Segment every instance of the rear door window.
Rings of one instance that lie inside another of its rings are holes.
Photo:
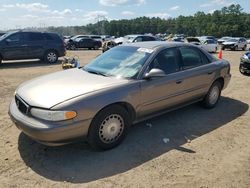
[[[143,38],[143,41],[155,41],[155,38],[154,37],[146,36]]]
[[[39,33],[27,33],[26,36],[28,41],[40,41],[44,40],[43,34]]]
[[[182,58],[182,69],[184,70],[196,67],[209,63],[208,59],[205,56],[200,50],[190,47],[182,47],[181,46],[180,51]]]

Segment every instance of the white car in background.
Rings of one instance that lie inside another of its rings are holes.
[[[232,38],[223,43],[222,44],[221,49],[223,50],[227,49],[234,50],[241,50],[245,51],[247,48],[247,40],[245,38],[241,37],[234,37],[236,38]]]
[[[217,45],[216,41],[215,41],[211,39],[207,39],[203,41],[201,41],[201,47],[205,49],[209,52],[212,53],[210,52],[215,53],[216,53],[218,49],[218,45]]]
[[[211,53],[215,53],[217,51],[218,47],[216,41],[212,39],[208,39],[200,40],[199,38],[195,37],[187,37],[185,40],[186,43],[190,43],[201,47],[202,48]]]
[[[232,38],[233,37],[229,37],[225,36],[227,37],[223,37],[219,39],[218,39],[217,43],[220,45],[225,42]]]

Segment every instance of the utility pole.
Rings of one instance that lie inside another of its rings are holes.
[[[95,20],[97,24],[97,29],[98,35],[106,33],[105,32],[104,21],[108,20],[107,19],[104,15],[97,15],[95,19]]]

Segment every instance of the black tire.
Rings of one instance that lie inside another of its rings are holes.
[[[99,48],[99,46],[95,45],[94,48],[94,50],[98,50]]]
[[[76,46],[73,44],[70,45],[70,50],[76,50]]]
[[[246,51],[247,47],[246,45],[241,49],[244,51]]]
[[[50,50],[46,52],[44,56],[44,60],[48,63],[52,64],[57,62],[58,60],[58,56],[57,52],[53,50]]]
[[[238,46],[234,46],[236,47],[233,47],[233,51],[237,51],[238,50]]]
[[[221,95],[222,85],[219,81],[215,81],[210,88],[206,96],[205,97],[202,102],[203,107],[209,109],[214,108],[217,104],[219,100]]]
[[[2,63],[2,57],[0,55],[0,66]]]
[[[106,108],[102,110],[96,115],[92,121],[89,129],[88,136],[87,138],[89,143],[94,149],[101,150],[106,150],[111,149],[115,147],[121,143],[124,139],[127,133],[131,123],[129,116],[129,114],[122,106],[118,105],[114,105]],[[111,121],[116,121],[119,125],[115,123],[113,123],[113,125]],[[109,122],[112,124],[108,124]]]
[[[245,73],[242,69],[242,66],[240,64],[239,69],[240,73],[244,75],[245,75]]]
[[[225,46],[224,48],[222,45],[221,50],[225,50]]]
[[[239,71],[242,75],[249,76],[250,74],[245,72],[242,68],[242,65],[239,66]]]
[[[218,50],[218,48],[216,47],[214,52],[215,54]]]

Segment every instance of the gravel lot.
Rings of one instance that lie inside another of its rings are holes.
[[[61,70],[61,64],[49,65],[38,61],[14,62],[5,62],[0,68],[0,187],[88,187],[217,187],[250,187],[250,113],[249,109],[250,101],[250,77],[241,75],[238,70],[239,61],[242,51],[224,51],[222,57],[230,61],[231,65],[232,80],[227,89],[223,91],[223,96],[217,107],[211,110],[206,110],[195,104],[133,126],[126,140],[118,147],[110,151],[100,152],[94,151],[85,143],[79,143],[58,147],[47,147],[37,143],[27,137],[18,130],[11,121],[8,115],[8,106],[16,88],[19,84],[34,77]],[[82,65],[101,53],[101,51],[87,50],[74,51],[67,54],[79,56]],[[167,143],[162,142],[164,138]]]

